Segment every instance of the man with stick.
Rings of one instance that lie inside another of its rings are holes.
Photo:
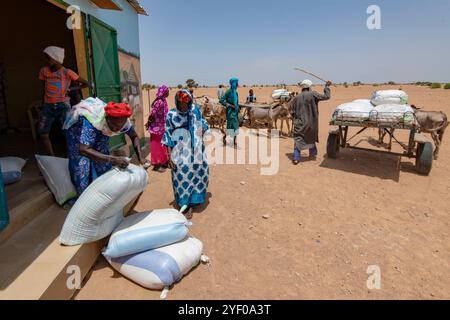
[[[318,105],[320,101],[329,100],[331,96],[330,87],[333,84],[327,80],[323,95],[317,92],[311,90],[312,82],[309,80],[305,80],[300,84],[301,88],[301,93],[293,99],[291,113],[293,120],[293,135],[295,143],[294,150],[293,165],[299,165],[301,158],[301,150],[309,150],[310,159],[314,160],[317,156],[317,150],[316,143],[319,142],[318,134],[319,128],[319,116]]]

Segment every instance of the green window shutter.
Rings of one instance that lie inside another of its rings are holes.
[[[106,102],[112,101],[117,102],[122,102],[121,92],[120,73],[118,54],[117,35],[116,30],[93,16],[89,16],[89,25],[92,55],[93,74],[94,78],[96,96]],[[115,150],[125,145],[126,141],[123,134],[110,139],[110,150]]]

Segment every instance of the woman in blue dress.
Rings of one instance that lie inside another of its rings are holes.
[[[131,140],[138,159],[142,165],[147,161],[142,157],[139,138],[130,122],[129,118],[132,114],[131,108],[127,104],[109,102],[106,106],[101,100],[89,98],[73,108],[68,117],[64,126],[67,131],[67,139],[69,163],[69,169],[72,182],[76,189],[79,197],[95,179],[110,170],[115,166],[126,168],[129,163],[129,159],[110,155],[108,145],[111,137],[124,133],[128,135]]]
[[[226,133],[223,137],[223,144],[226,145],[226,139],[227,135],[233,137],[234,147],[237,148],[237,137],[239,133],[239,98],[237,90],[239,86],[239,78],[231,78],[230,81],[230,89],[224,94],[220,100],[220,102],[226,109],[227,128]]]
[[[192,218],[193,209],[206,202],[207,189],[209,184],[209,168],[205,152],[205,147],[203,139],[204,135],[209,132],[209,128],[199,109],[193,102],[193,98],[189,92],[185,90],[177,91],[175,98],[176,108],[169,111],[167,118],[165,132],[162,140],[162,144],[168,147],[170,159],[169,161],[172,171],[172,184],[176,202],[180,208],[186,207],[185,215],[188,219]]]

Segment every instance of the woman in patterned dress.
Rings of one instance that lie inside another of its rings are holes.
[[[146,127],[150,134],[151,140],[150,151],[151,149],[151,162],[154,171],[163,172],[165,168],[167,168],[168,161],[167,148],[161,144],[161,141],[165,130],[165,126],[168,110],[168,106],[166,98],[169,96],[169,88],[163,84],[157,91],[156,98],[152,104],[150,113]]]
[[[209,132],[209,128],[199,109],[193,102],[193,98],[187,90],[182,90],[177,92],[175,99],[176,108],[169,111],[167,118],[164,136],[161,143],[169,149],[169,163],[172,170],[172,183],[176,202],[180,208],[187,207],[185,214],[188,219],[192,218],[193,209],[206,202],[206,197],[209,180],[209,168],[205,153],[205,145],[203,139],[204,135]]]
[[[141,164],[145,164],[146,162],[141,153],[139,138],[129,120],[129,118],[132,114],[131,108],[126,104],[122,103],[109,103],[103,106],[101,100],[94,101],[89,99],[74,107],[70,113],[64,126],[67,131],[67,139],[69,163],[69,170],[72,182],[77,192],[78,196],[98,177],[110,170],[115,166],[126,168],[130,161],[124,157],[118,157],[109,155],[109,148],[108,148],[110,137],[124,133],[128,135],[133,143],[134,149]],[[89,104],[90,100],[94,103]]]

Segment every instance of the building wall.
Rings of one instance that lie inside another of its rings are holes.
[[[122,98],[133,108],[133,115],[132,120],[135,126],[136,131],[140,137],[144,137],[144,124],[143,105],[141,85],[141,77],[140,60],[132,55],[119,51],[119,63],[121,71],[121,76]],[[131,77],[131,70],[133,69],[139,82],[136,84]]]
[[[65,0],[66,3],[79,6],[84,13],[92,15],[106,23],[117,30],[118,36],[118,43],[121,48],[138,56],[140,52],[139,41],[139,24],[138,15],[134,9],[126,0],[114,0],[123,10],[121,11],[100,9],[95,7],[87,0]]]
[[[138,85],[128,86],[129,90],[122,89],[122,98],[133,107],[134,112],[133,117],[136,131],[140,136],[144,135],[143,107],[141,89],[141,74],[140,63],[139,30],[139,21],[138,15],[132,6],[125,0],[114,0],[123,10],[121,11],[99,9],[95,7],[87,0],[65,0],[66,3],[79,6],[82,12],[94,16],[114,28],[117,32],[118,47],[123,50],[119,50],[119,65],[121,73],[121,79],[123,80],[123,72],[128,73],[132,65],[133,66],[138,80]],[[122,82],[123,89],[127,84]]]

